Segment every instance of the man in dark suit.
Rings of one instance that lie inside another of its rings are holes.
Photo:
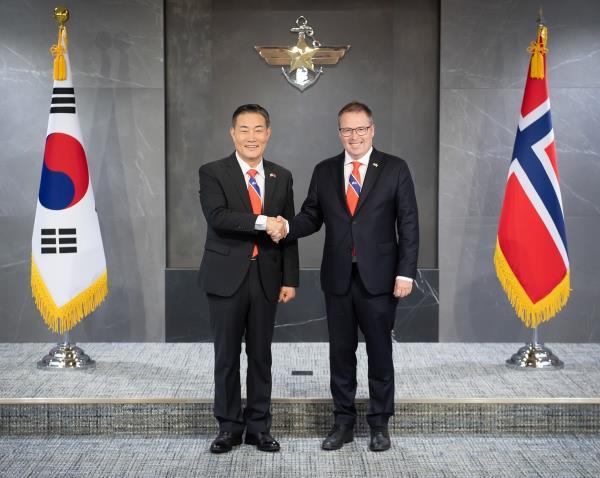
[[[388,419],[394,412],[394,375],[391,334],[394,323],[397,300],[410,294],[417,269],[418,243],[418,215],[413,183],[407,164],[402,159],[376,150],[372,145],[375,129],[371,110],[364,104],[353,102],[342,108],[338,115],[339,136],[345,151],[337,156],[323,161],[315,167],[307,196],[298,215],[288,224],[289,234],[283,243],[313,234],[325,223],[326,233],[321,269],[321,285],[325,295],[330,348],[330,383],[334,404],[335,425],[322,444],[324,450],[334,450],[353,440],[353,429],[356,418],[355,398],[356,388],[356,351],[358,343],[357,325],[364,334],[367,352],[370,401],[367,416],[371,431],[370,449],[374,451],[388,450],[390,446]],[[283,237],[280,231],[274,231],[273,240]]]
[[[290,171],[262,158],[271,133],[269,114],[260,105],[242,105],[234,112],[230,132],[236,152],[226,158],[203,165],[199,170],[201,206],[207,222],[207,233],[204,254],[200,270],[200,279],[208,298],[211,323],[214,335],[215,365],[215,393],[214,412],[219,424],[219,433],[210,448],[213,453],[227,452],[242,442],[242,433],[246,430],[245,443],[256,445],[260,451],[279,451],[279,443],[270,435],[271,363],[271,346],[277,302],[286,302],[294,298],[299,279],[298,248],[294,241],[278,244],[272,242],[267,234],[276,224],[274,217],[279,215],[290,219],[295,215]],[[248,359],[246,408],[242,412],[239,368],[242,337]]]

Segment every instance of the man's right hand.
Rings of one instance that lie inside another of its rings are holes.
[[[274,242],[277,243],[287,235],[286,221],[282,216],[277,216],[277,218],[271,217],[267,217],[266,231]]]

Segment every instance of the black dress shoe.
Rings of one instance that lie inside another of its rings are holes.
[[[387,427],[383,428],[371,428],[371,438],[369,446],[370,450],[375,452],[384,451],[388,450],[391,446],[391,443]]]
[[[245,438],[245,444],[255,445],[259,451],[272,452],[278,452],[280,449],[280,444],[271,436],[269,432],[260,432],[256,434],[251,434],[247,432]]]
[[[322,450],[336,450],[341,448],[346,443],[353,442],[353,426],[349,425],[334,425],[329,433],[322,443]]]
[[[225,431],[221,431],[212,443],[209,450],[213,453],[225,453],[231,451],[233,447],[242,444],[242,433],[233,433]]]

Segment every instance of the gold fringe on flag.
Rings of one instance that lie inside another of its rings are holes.
[[[565,306],[570,294],[570,274],[569,270],[561,281],[547,296],[535,303],[533,303],[508,264],[498,242],[495,250],[494,261],[497,276],[507,296],[517,315],[528,328],[535,328],[540,324],[549,320],[557,314]]]
[[[31,267],[31,282],[32,294],[35,300],[36,305],[40,312],[44,321],[53,332],[61,334],[72,329],[85,317],[95,310],[104,300],[108,293],[108,281],[107,270],[105,269],[101,276],[89,287],[63,306],[59,308],[55,303],[42,278],[32,256]]]
[[[547,41],[547,26],[540,24],[538,28],[536,41],[532,41],[527,50],[531,55],[530,66],[530,77],[534,79],[544,79],[545,72],[544,71],[544,57],[548,50],[546,47]]]
[[[63,81],[67,79],[67,70],[66,61],[64,55],[67,49],[67,33],[65,25],[60,25],[59,28],[57,44],[51,46],[50,51],[54,59],[54,80]]]

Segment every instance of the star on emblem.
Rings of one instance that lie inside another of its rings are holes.
[[[312,48],[308,46],[304,38],[300,37],[296,45],[290,49],[285,50],[291,58],[291,62],[289,72],[291,73],[300,68],[304,67],[311,71],[315,72],[314,64],[312,60],[319,48]]]

